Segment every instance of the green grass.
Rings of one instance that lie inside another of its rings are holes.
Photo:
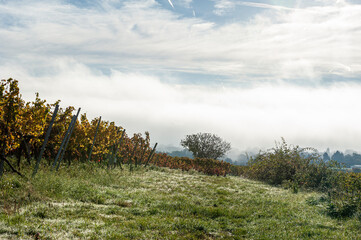
[[[0,181],[0,238],[11,239],[33,239],[38,232],[41,239],[357,239],[361,238],[360,222],[355,218],[340,220],[333,219],[325,214],[325,207],[318,199],[322,196],[317,193],[303,192],[295,194],[288,190],[237,177],[224,177],[208,176],[193,172],[185,172],[154,167],[139,168],[134,171],[116,169],[109,171],[104,168],[81,164],[61,168],[58,173],[51,172],[43,166],[36,177],[30,180],[24,180],[15,175],[7,173]],[[26,175],[30,176],[30,170]]]

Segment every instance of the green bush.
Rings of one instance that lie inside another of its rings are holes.
[[[250,159],[248,163],[248,169],[246,169],[245,175],[250,178],[266,182],[275,185],[285,185],[291,188],[297,193],[299,187],[303,187],[325,191],[332,185],[332,182],[336,173],[331,167],[334,163],[325,163],[320,157],[318,153],[310,148],[301,148],[298,146],[288,146],[286,142],[282,138],[283,142],[269,151],[263,153],[259,153],[256,157]]]
[[[329,202],[327,210],[328,214],[333,217],[339,218],[350,217],[356,215],[361,216],[361,173],[340,173],[337,180],[329,190],[328,194],[329,198]]]
[[[244,176],[246,173],[248,169],[248,166],[243,166],[233,165],[233,163],[230,167],[230,173],[228,174],[235,176]]]
[[[267,152],[261,153],[255,157],[250,159],[248,166],[245,170],[245,175],[250,178],[266,182],[275,185],[282,185],[293,190],[296,194],[300,187],[315,190],[325,193],[327,197],[321,201],[325,203],[327,215],[337,218],[343,218],[357,216],[361,221],[361,173],[348,173],[337,171],[340,165],[335,162],[324,162],[317,153],[306,153],[307,149],[297,147],[288,146],[284,140],[281,144]],[[317,204],[313,200],[311,204]]]

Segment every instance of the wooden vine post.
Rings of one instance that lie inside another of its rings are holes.
[[[125,128],[122,132],[121,138],[120,138],[119,142],[115,143],[113,147],[112,155],[109,159],[108,164],[108,169],[113,166],[115,166],[116,162],[116,158],[119,147],[120,148],[123,138],[125,134]],[[120,131],[120,127],[118,132],[119,133]]]
[[[145,144],[144,143],[144,148],[139,162],[140,166],[142,164],[145,153],[147,149],[147,145]]]
[[[132,161],[134,157],[136,150],[138,146],[138,141],[136,141],[134,145],[134,147],[131,157],[129,159],[128,163],[132,164]]]
[[[40,162],[42,158],[43,154],[45,150],[46,145],[48,141],[52,128],[53,125],[58,111],[59,105],[56,105],[55,109],[53,113],[52,118],[51,120],[48,128],[46,134],[42,147],[35,166],[33,172],[32,176],[34,177],[36,174],[38,170]]]
[[[113,165],[115,166],[116,162],[116,158],[118,151],[121,146],[123,139],[125,135],[125,130],[126,132],[125,128],[122,132],[122,135],[119,141],[117,148],[115,149],[115,153],[112,164]],[[120,167],[121,169],[121,164]]]
[[[98,123],[96,129],[96,130],[93,141],[90,151],[88,158],[88,162],[90,162],[91,158],[92,152],[94,145],[97,135],[101,121],[101,115],[98,121]]]
[[[75,115],[73,116],[68,128],[64,137],[62,141],[61,145],[54,161],[51,169],[53,169],[56,165],[61,153],[66,141],[68,135],[70,131],[74,121],[75,121],[76,116]]]
[[[108,159],[107,168],[110,169],[111,165],[112,164],[115,153],[117,146],[117,142],[115,142],[112,147],[111,150],[111,154],[109,157],[108,155]],[[120,130],[120,128],[116,127],[118,131],[117,130],[117,135],[119,134]]]
[[[58,171],[60,164],[65,154],[66,150],[67,147],[71,136],[75,126],[78,116],[80,112],[81,108],[79,108],[76,115],[75,116],[75,120],[74,120],[69,133],[67,137],[65,145],[61,155],[57,166],[56,171]]]
[[[154,154],[156,148],[158,144],[157,142],[149,155],[146,163],[145,166],[149,165],[148,164],[151,160]]]

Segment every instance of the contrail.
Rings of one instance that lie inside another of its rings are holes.
[[[168,0],[169,3],[172,7],[174,10],[174,6],[171,0]]]
[[[244,1],[240,2],[237,4],[251,7],[262,8],[264,8],[280,10],[294,10],[294,8],[292,8],[281,6],[274,5],[261,3],[249,2],[242,2]]]
[[[242,1],[237,3],[238,5],[242,5],[251,7],[262,8],[268,9],[283,10],[293,11],[294,10],[301,11],[312,12],[316,12],[310,9],[306,9],[298,8],[287,7],[276,5],[267,4],[263,3],[259,3],[251,2]]]

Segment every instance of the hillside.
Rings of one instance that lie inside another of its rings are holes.
[[[78,164],[67,168],[62,168],[55,174],[46,169],[39,172],[35,179],[28,181],[7,173],[0,182],[0,199],[1,203],[0,226],[0,238],[11,239],[34,239],[34,235],[41,239],[69,239],[73,238],[88,239],[259,239],[352,239],[361,238],[357,219],[335,220],[323,213],[324,207],[318,203],[319,194],[302,192],[295,194],[290,191],[238,177],[220,177],[203,175],[193,171],[187,172],[156,167],[138,168],[133,171],[116,169],[109,171],[104,168]]]

